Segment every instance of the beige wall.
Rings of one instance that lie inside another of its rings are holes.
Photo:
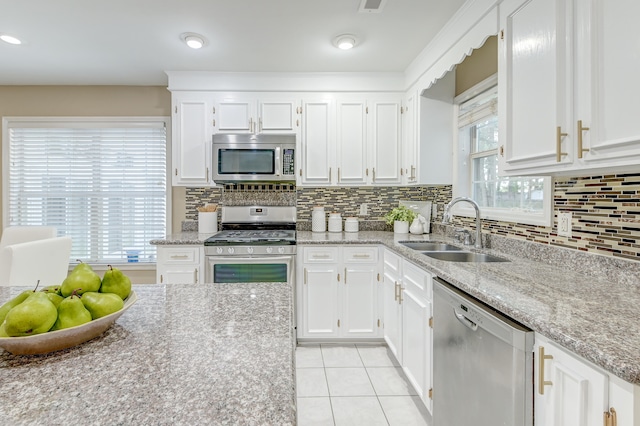
[[[477,49],[473,50],[472,54],[464,59],[465,60],[456,67],[456,86],[455,95],[457,96],[470,88],[494,74],[497,73],[498,60],[497,55],[497,36],[492,36],[487,39],[484,45]]]
[[[0,117],[17,116],[171,116],[171,98],[170,93],[165,87],[155,86],[0,86]],[[173,203],[172,219],[173,229],[178,230],[185,215],[184,206],[185,193],[184,188],[173,188],[172,205]],[[130,276],[137,282],[155,282],[155,271],[145,271],[141,275],[131,271]],[[2,195],[0,186],[0,200]],[[3,131],[0,127],[0,136]],[[0,170],[0,180],[2,175]]]

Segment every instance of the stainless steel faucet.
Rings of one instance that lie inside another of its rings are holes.
[[[466,197],[457,197],[448,203],[445,208],[443,216],[442,224],[446,224],[450,223],[451,217],[451,213],[450,211],[451,207],[458,203],[458,202],[465,201],[473,205],[475,212],[476,231],[476,235],[474,247],[480,249],[482,248],[481,224],[480,215],[480,210],[479,206],[473,199]]]

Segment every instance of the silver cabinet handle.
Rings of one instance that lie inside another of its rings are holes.
[[[188,257],[188,255],[171,255],[171,258],[174,259],[187,259]]]
[[[544,364],[545,360],[549,359],[553,359],[553,356],[545,354],[544,346],[539,346],[539,354],[538,361],[539,359],[538,372],[539,376],[538,377],[538,390],[540,395],[544,395],[544,387],[548,385],[553,385],[552,381],[548,381],[544,380]]]
[[[194,280],[197,285],[198,282],[198,269],[197,267],[194,271]]]

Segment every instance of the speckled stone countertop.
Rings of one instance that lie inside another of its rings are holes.
[[[78,346],[46,355],[14,356],[0,348],[0,425],[201,425],[208,424],[295,425],[294,340],[292,326],[292,288],[283,283],[260,283],[256,284],[152,285],[134,285],[139,300],[101,336]],[[22,289],[0,287],[0,301],[4,301]]]
[[[635,265],[628,261],[630,274],[621,273],[618,277],[611,279],[602,278],[601,274],[580,272],[570,267],[565,268],[527,259],[522,253],[484,249],[483,252],[507,258],[511,262],[487,263],[464,263],[437,260],[401,245],[398,241],[435,239],[453,243],[442,235],[425,234],[417,235],[369,231],[354,233],[325,233],[297,232],[297,244],[381,244],[498,310],[630,383],[640,384],[640,287],[637,278]],[[559,259],[566,258],[568,250],[556,249],[560,252]],[[613,266],[620,268],[625,268],[625,260]]]

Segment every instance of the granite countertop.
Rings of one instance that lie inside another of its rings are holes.
[[[635,274],[622,272],[618,277],[611,279],[604,278],[598,271],[590,271],[586,264],[582,270],[529,260],[523,253],[514,250],[500,251],[483,248],[483,252],[507,258],[511,262],[487,263],[469,263],[442,261],[434,259],[401,245],[399,241],[432,239],[460,245],[441,235],[426,234],[422,235],[400,234],[370,231],[354,233],[315,233],[297,232],[297,244],[381,244],[512,318],[587,359],[607,371],[631,383],[640,384],[640,324],[637,320],[640,307],[640,288]],[[561,263],[577,251],[558,248],[557,260]],[[626,262],[633,268],[630,261],[620,261],[612,267],[623,268]]]
[[[44,355],[16,356],[0,349],[0,425],[39,424],[57,425],[68,424],[154,425],[193,424],[295,424],[294,342],[292,316],[292,287],[281,283],[257,283],[259,284],[133,285],[139,300],[101,336],[78,346]],[[23,289],[0,287],[1,302]]]

